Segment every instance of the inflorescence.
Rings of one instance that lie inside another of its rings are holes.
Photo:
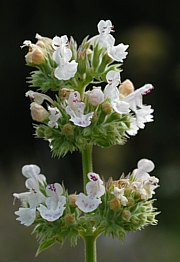
[[[152,84],[147,84],[135,90],[133,83],[127,79],[122,82],[120,74],[123,61],[126,57],[128,45],[121,43],[115,46],[115,39],[112,34],[113,28],[110,20],[101,20],[98,24],[98,34],[90,38],[86,37],[79,47],[72,37],[68,39],[67,35],[56,36],[52,39],[36,34],[36,45],[29,40],[25,40],[22,47],[28,47],[28,52],[25,57],[27,65],[35,68],[28,79],[31,88],[38,88],[38,91],[28,90],[25,95],[31,99],[30,109],[31,115],[34,121],[35,135],[47,141],[54,156],[60,157],[76,150],[82,152],[87,145],[105,147],[124,144],[129,137],[136,135],[139,130],[144,128],[146,123],[153,121],[153,110],[150,105],[143,105],[143,96],[149,93],[153,88]],[[45,176],[40,173],[40,168],[33,164],[23,166],[22,173],[27,179],[25,185],[29,192],[14,194],[14,197],[20,200],[22,206],[15,213],[20,223],[26,226],[35,225],[34,231],[37,235],[40,242],[39,252],[57,242],[62,243],[67,239],[75,245],[79,236],[97,236],[102,233],[122,239],[126,232],[138,230],[147,225],[153,225],[157,223],[156,217],[158,213],[153,206],[154,201],[153,196],[158,185],[159,179],[148,174],[154,169],[153,161],[146,159],[141,159],[132,173],[126,176],[122,175],[119,180],[115,181],[111,178],[106,182],[102,180],[98,174],[90,171],[87,175],[88,181],[85,185],[85,192],[70,194],[60,183],[47,184]]]

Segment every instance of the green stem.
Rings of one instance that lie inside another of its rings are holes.
[[[86,192],[86,185],[89,180],[88,179],[87,175],[90,171],[91,173],[93,169],[92,160],[92,145],[86,145],[86,146],[82,151],[82,160],[83,176],[84,192]]]
[[[86,236],[85,238],[84,236],[85,248],[85,262],[95,262],[97,261],[96,252],[96,237],[92,236]]]

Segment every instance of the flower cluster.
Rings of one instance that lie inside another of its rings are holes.
[[[63,242],[67,236],[68,232],[73,228],[73,235],[70,235],[70,239],[78,238],[78,234],[85,235],[93,232],[110,234],[119,238],[124,236],[126,231],[133,231],[141,228],[147,225],[157,223],[155,217],[158,213],[153,206],[153,199],[154,191],[158,186],[159,179],[148,174],[154,169],[154,165],[152,161],[147,159],[141,159],[138,163],[137,168],[130,174],[126,177],[122,176],[119,180],[113,181],[112,178],[105,184],[98,174],[91,172],[87,174],[89,181],[86,185],[86,193],[72,194],[69,195],[59,183],[47,184],[45,176],[40,173],[40,168],[36,165],[25,165],[22,169],[22,173],[26,178],[25,186],[30,191],[22,193],[13,193],[14,197],[20,200],[23,205],[15,213],[20,223],[26,226],[36,225],[35,232],[41,236],[42,235],[41,243],[48,242],[51,237],[56,240],[60,238]],[[61,231],[54,231],[57,226],[61,226]],[[41,231],[43,227],[43,234]]]
[[[86,37],[79,47],[72,37],[66,35],[56,36],[52,39],[36,34],[37,43],[35,44],[28,40],[24,41],[22,47],[28,47],[28,52],[25,57],[27,65],[35,68],[28,79],[31,88],[38,88],[38,90],[28,90],[25,95],[31,99],[30,107],[31,117],[35,122],[34,126],[36,136],[48,141],[52,154],[59,157],[76,150],[82,153],[84,187],[84,192],[70,194],[60,183],[47,184],[45,176],[40,173],[40,168],[33,164],[23,166],[22,173],[26,178],[25,186],[29,191],[22,193],[13,193],[14,197],[20,200],[22,206],[15,212],[18,221],[26,226],[35,225],[33,232],[37,234],[40,245],[37,253],[58,242],[62,244],[66,239],[75,245],[80,236],[85,239],[90,237],[95,238],[103,233],[121,239],[125,236],[126,232],[138,230],[148,225],[153,225],[157,223],[156,217],[158,213],[153,206],[154,201],[153,196],[158,185],[159,179],[149,174],[154,168],[154,163],[147,159],[141,159],[132,173],[126,176],[122,175],[119,180],[113,181],[112,177],[106,182],[101,179],[99,175],[92,170],[92,149],[93,145],[104,147],[124,144],[129,137],[136,135],[139,130],[145,128],[145,124],[153,121],[153,110],[151,106],[143,103],[143,96],[151,92],[154,87],[150,84],[146,84],[139,88],[135,89],[133,83],[128,79],[121,81],[121,66],[127,55],[128,46],[121,43],[116,45],[112,34],[113,26],[110,20],[102,20],[97,24],[98,34],[90,38]]]
[[[19,210],[14,213],[20,217],[16,218],[24,225],[29,226],[35,222],[36,216],[38,210],[40,215],[43,219],[50,221],[55,221],[61,217],[65,208],[64,206],[66,202],[66,198],[61,194],[63,194],[63,190],[62,186],[58,183],[47,185],[45,176],[40,173],[40,168],[36,165],[33,164],[29,165],[25,165],[22,169],[22,173],[27,179],[25,183],[26,188],[30,191],[19,194],[13,193],[14,197],[18,199],[22,202],[22,206]]]
[[[29,40],[24,41],[23,46],[29,46],[29,51],[26,57],[27,64],[36,68],[32,73],[29,82],[32,87],[39,87],[42,93],[30,90],[26,92],[26,96],[31,98],[32,102],[30,107],[32,118],[36,123],[35,126],[37,136],[46,140],[50,143],[50,147],[54,155],[61,156],[65,155],[69,151],[82,150],[84,144],[89,143],[103,147],[107,147],[118,144],[122,144],[126,141],[128,137],[136,135],[139,129],[143,129],[146,123],[153,121],[153,110],[150,105],[143,105],[143,96],[150,92],[153,88],[152,84],[147,84],[135,90],[133,84],[129,79],[121,82],[120,69],[121,64],[127,55],[127,50],[128,46],[121,43],[115,46],[115,39],[111,34],[113,26],[110,20],[105,21],[101,20],[98,24],[98,30],[99,34],[89,39],[85,38],[79,48],[71,36],[70,41],[66,35],[60,37],[56,36],[52,39],[38,35],[35,36],[38,40],[36,44],[32,44]],[[45,94],[49,90],[57,92],[54,99]],[[105,83],[105,87],[103,87],[102,83]]]

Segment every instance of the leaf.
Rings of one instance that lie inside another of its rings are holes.
[[[52,238],[47,240],[42,242],[39,247],[37,251],[35,256],[37,257],[41,252],[55,244],[57,242],[55,238]]]

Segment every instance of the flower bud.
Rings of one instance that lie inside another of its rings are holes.
[[[75,194],[71,194],[73,195],[69,195],[69,205],[73,207],[77,207],[76,206],[77,195]]]
[[[119,178],[121,179],[112,181],[113,186],[116,187],[120,188],[124,187],[124,188],[128,186],[129,184],[129,179],[125,178]]]
[[[104,94],[101,89],[101,87],[93,87],[93,90],[92,91],[88,91],[86,92],[88,99],[89,103],[93,105],[94,106],[96,106],[100,104],[104,101]]]
[[[128,209],[124,209],[122,212],[122,218],[127,221],[129,221],[131,217],[131,213]]]
[[[133,206],[135,203],[135,202],[134,198],[130,197],[128,197],[128,201],[127,205],[129,206]]]
[[[44,138],[44,130],[45,132],[44,126],[38,126],[36,129],[36,135],[40,138]]]
[[[110,103],[108,102],[104,102],[102,105],[102,111],[106,114],[110,114],[112,111],[112,107]]]
[[[53,135],[53,133],[52,128],[49,128],[47,127],[44,132],[44,135],[46,139],[51,139]]]
[[[114,198],[109,201],[109,205],[110,209],[114,211],[118,210],[121,206],[121,203],[119,199],[115,197],[116,198]]]
[[[68,123],[64,125],[62,129],[62,133],[67,136],[72,136],[74,133],[74,126],[70,123]]]
[[[38,46],[33,44],[29,47],[29,51],[25,57],[26,63],[29,65],[39,65],[43,63],[44,63],[45,59],[44,53],[42,49]]]
[[[70,94],[70,92],[74,91],[71,89],[65,88],[61,88],[59,91],[59,97],[64,99],[68,99],[68,98]]]
[[[70,225],[74,223],[75,222],[75,218],[74,214],[67,214],[64,218],[64,219],[66,225]]]
[[[134,91],[134,87],[133,83],[129,80],[128,79],[124,81],[120,84],[119,89],[120,95],[123,97],[125,97],[130,94]]]
[[[37,43],[35,44],[42,48],[50,48],[48,47],[52,48],[52,39],[48,38],[49,37],[44,37],[40,35],[37,33],[36,34],[36,39],[38,39]]]
[[[31,113],[32,119],[38,122],[42,122],[46,119],[48,118],[49,114],[47,110],[41,105],[37,104],[39,103],[33,102],[32,102],[30,106]]]

